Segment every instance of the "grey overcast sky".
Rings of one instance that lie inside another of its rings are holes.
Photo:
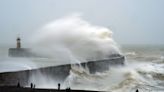
[[[0,0],[0,45],[7,44],[12,44],[15,42],[15,38],[20,34],[23,39],[25,43],[27,39],[31,34],[32,36],[33,31],[37,30],[45,24],[61,17],[69,15],[73,13],[82,13],[83,15],[82,17],[93,24],[103,26],[110,28],[114,32],[113,36],[118,44],[164,44],[164,0]]]

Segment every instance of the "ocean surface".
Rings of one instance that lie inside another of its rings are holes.
[[[114,92],[135,92],[136,89],[139,89],[139,92],[164,92],[164,47],[163,45],[159,46],[147,46],[149,45],[143,46],[128,45],[124,46],[121,46],[120,51],[121,49],[122,54],[126,56],[126,62],[125,66],[120,67],[113,67],[108,71],[103,72],[94,74],[90,74],[84,69],[75,68],[70,71],[70,74],[63,84],[61,84],[64,89],[65,86],[69,86],[73,89],[83,89],[96,90]],[[67,63],[71,63],[69,61],[67,62],[58,62],[58,60],[50,58],[16,58],[8,57],[8,48],[11,46],[2,46],[4,47],[0,47],[0,72],[15,71],[21,70],[25,70],[42,67],[50,66],[59,65]],[[41,79],[36,81],[36,87],[52,88],[56,88],[57,87],[57,83],[51,79],[52,80],[47,80],[45,84],[40,84],[39,80],[40,81],[42,81],[45,79]]]

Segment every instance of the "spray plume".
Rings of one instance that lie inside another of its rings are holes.
[[[73,16],[68,16],[57,20],[46,25],[40,30],[39,30],[34,34],[33,39],[34,46],[36,51],[33,52],[41,53],[46,56],[54,58],[61,61],[71,61],[76,62],[76,63],[80,61],[80,62],[90,60],[98,60],[102,59],[107,58],[112,54],[116,54],[120,53],[116,45],[116,44],[112,38],[112,31],[107,28],[93,25],[82,19],[80,16],[72,15]],[[66,62],[69,63],[71,62]]]

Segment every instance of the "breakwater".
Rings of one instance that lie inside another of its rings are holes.
[[[80,68],[80,66],[84,68],[87,67],[89,71],[89,73],[91,73],[93,74],[97,72],[103,72],[109,70],[110,66],[124,65],[124,60],[125,60],[124,56],[118,55],[120,56],[118,56],[114,58],[107,59],[94,61],[89,61],[84,63],[78,64],[68,64],[56,66],[52,66],[41,68],[29,70],[24,70],[20,71],[10,72],[0,73],[0,85],[16,85],[19,81],[23,86],[28,85],[29,80],[31,76],[35,76],[40,77],[42,76],[38,76],[38,73],[42,73],[41,74],[46,76],[49,77],[54,78],[52,79],[58,80],[62,82],[67,78],[73,65],[79,66]]]

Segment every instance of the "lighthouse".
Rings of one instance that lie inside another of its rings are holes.
[[[31,52],[30,48],[22,48],[21,45],[21,39],[22,38],[18,37],[16,39],[16,47],[14,48],[9,48],[8,52],[8,56],[13,57],[36,57],[39,56]]]
[[[21,45],[21,39],[22,38],[18,37],[16,39],[16,47],[14,48],[9,48],[8,55],[8,56],[13,57],[29,57],[33,55],[30,51],[30,49],[28,48],[22,48]]]
[[[17,40],[16,48],[19,49],[21,48],[21,41],[20,37],[17,37],[16,41]]]

